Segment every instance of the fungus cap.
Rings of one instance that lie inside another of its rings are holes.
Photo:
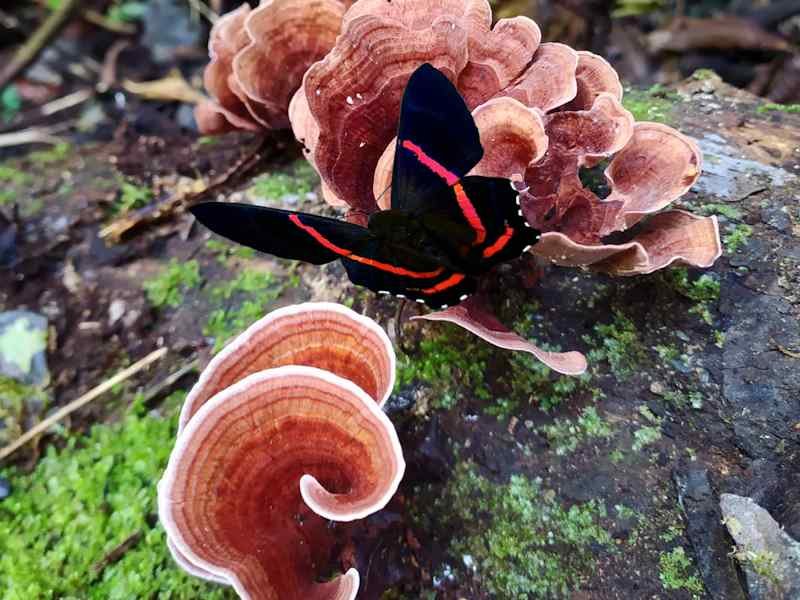
[[[320,302],[299,304],[278,309],[252,324],[247,330],[238,336],[211,360],[190,392],[183,406],[179,422],[180,432],[192,417],[212,396],[252,373],[286,365],[306,365],[326,370],[352,381],[368,393],[380,407],[384,404],[394,386],[396,359],[392,345],[384,330],[373,321],[340,304]]]
[[[358,588],[358,574],[352,569],[331,581],[319,583],[337,541],[326,520],[347,521],[362,518],[382,508],[396,491],[406,466],[394,427],[375,401],[356,384],[331,373],[309,366],[285,366],[251,374],[213,396],[198,409],[179,436],[158,490],[159,514],[178,562],[192,573],[217,581],[228,581],[242,598],[335,600],[353,599]]]

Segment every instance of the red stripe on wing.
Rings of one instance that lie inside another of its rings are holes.
[[[472,245],[479,245],[485,241],[486,235],[486,230],[474,206],[459,182],[460,178],[424,152],[422,148],[410,140],[403,140],[401,144],[403,148],[409,150],[422,164],[444,180],[455,192],[457,201],[464,217],[475,232],[476,237]]]
[[[425,294],[435,294],[455,286],[462,282],[465,278],[465,275],[456,273],[439,283],[431,287],[417,290]]]
[[[506,230],[494,243],[483,250],[483,258],[490,258],[505,248],[508,243],[514,235],[514,229],[506,224]]]
[[[288,217],[292,223],[306,232],[319,243],[333,252],[354,261],[397,275],[405,277],[423,279],[432,278],[440,275],[444,270],[443,266],[431,272],[419,272],[410,270],[357,255],[352,252],[337,245],[330,241],[314,228],[303,223],[297,215],[293,214]]]

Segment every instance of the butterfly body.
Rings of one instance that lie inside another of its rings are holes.
[[[340,260],[352,282],[378,292],[411,298],[435,307],[457,304],[475,291],[478,277],[500,263],[518,257],[538,240],[539,233],[529,227],[521,215],[516,192],[507,179],[466,176],[484,155],[476,126],[462,98],[444,75],[430,65],[422,65],[411,77],[403,98],[391,189],[391,209],[372,214],[366,227],[305,213],[241,204],[212,202],[197,204],[190,209],[197,218],[215,232],[243,244],[277,256],[318,264]]]

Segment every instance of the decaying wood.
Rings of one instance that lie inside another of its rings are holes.
[[[183,211],[187,206],[222,192],[226,189],[257,175],[264,166],[284,152],[292,141],[290,134],[278,133],[262,139],[254,150],[248,153],[223,173],[206,184],[201,184],[198,189],[181,189],[167,198],[125,215],[114,221],[100,231],[100,236],[109,242],[117,243],[125,236],[140,228],[167,220]]]
[[[63,0],[58,7],[42,24],[15,54],[10,61],[0,72],[0,89],[2,89],[32,64],[52,39],[57,36],[62,29],[70,20],[72,16],[80,7],[80,0]]]

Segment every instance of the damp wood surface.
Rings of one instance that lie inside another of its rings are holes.
[[[710,271],[674,270],[628,279],[550,267],[533,287],[520,286],[512,265],[498,274],[502,317],[520,333],[545,345],[586,352],[591,368],[584,378],[557,377],[529,358],[493,348],[448,326],[407,320],[421,309],[351,287],[339,264],[317,267],[251,254],[206,233],[185,214],[148,227],[115,245],[100,238],[99,231],[122,212],[153,202],[237,162],[256,143],[251,136],[227,136],[218,140],[137,135],[133,127],[113,142],[75,145],[52,157],[8,156],[0,163],[4,191],[20,204],[14,277],[0,276],[0,309],[25,308],[45,315],[50,323],[48,410],[62,406],[162,344],[171,350],[167,360],[69,418],[62,430],[20,453],[2,472],[14,486],[48,446],[68,455],[75,447],[65,442],[66,429],[84,436],[92,425],[123,423],[137,391],[149,401],[150,418],[169,417],[176,407],[162,404],[163,396],[190,387],[197,375],[189,369],[165,387],[158,384],[199,357],[201,366],[229,337],[272,308],[304,300],[337,300],[377,319],[389,331],[399,355],[398,385],[387,409],[398,430],[409,467],[399,493],[386,509],[360,523],[330,567],[356,566],[362,575],[362,598],[548,598],[595,599],[736,597],[737,577],[720,520],[703,518],[691,482],[704,481],[713,507],[720,492],[753,497],[795,538],[800,537],[800,122],[800,115],[764,108],[764,102],[706,75],[689,79],[673,89],[640,90],[625,96],[638,118],[660,120],[695,138],[704,152],[704,175],[678,205],[698,214],[719,215],[725,253]],[[291,149],[254,180],[222,192],[228,197],[255,197],[276,206],[333,215],[318,196],[318,180]],[[88,563],[104,565],[104,578],[125,567],[126,555],[108,557],[137,530],[106,541]],[[33,406],[5,425],[6,433],[25,429],[41,417]]]

